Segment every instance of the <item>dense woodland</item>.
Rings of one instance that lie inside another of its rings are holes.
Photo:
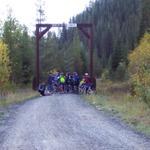
[[[96,55],[98,55],[99,70],[96,71],[96,74],[100,73],[104,71],[106,68],[111,76],[111,77],[115,77],[115,72],[116,72],[118,68],[120,63],[122,63],[126,66],[128,65],[128,61],[127,57],[129,52],[135,48],[138,44],[140,39],[148,28],[150,27],[150,1],[148,0],[96,0],[95,2],[91,3],[89,7],[82,13],[78,15],[71,20],[73,22],[92,22],[94,26],[94,48]]]
[[[149,29],[150,27],[150,0],[97,0],[90,3],[88,7],[81,13],[76,16],[70,17],[70,23],[93,23],[94,37],[93,45],[94,53],[94,75],[99,77],[103,76],[103,77],[112,79],[123,80],[128,78],[128,74],[127,70],[129,62],[128,55],[131,52],[138,46],[140,40]],[[0,81],[1,85],[5,83],[5,80],[18,84],[27,84],[32,82],[34,76],[35,60],[35,33],[29,34],[27,26],[21,25],[10,12],[5,21],[1,21],[0,30],[1,47],[0,51],[4,51],[4,53],[0,53],[0,74],[1,72]],[[52,69],[55,69],[66,72],[69,71],[76,71],[80,74],[88,71],[88,51],[87,40],[80,31],[74,28],[67,28],[64,26],[59,32],[57,36],[54,32],[50,32],[45,36],[42,39],[40,43],[40,59],[41,81],[47,77],[47,73]],[[7,65],[9,69],[3,69],[3,65],[5,64],[5,59],[7,59],[6,67]],[[4,60],[3,55],[7,56]],[[4,81],[5,74],[7,74],[6,78]],[[8,47],[2,46],[4,45]]]

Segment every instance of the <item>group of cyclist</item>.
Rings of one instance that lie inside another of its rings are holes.
[[[54,73],[49,73],[46,85],[44,84],[40,84],[39,89],[38,89],[41,94],[41,95],[45,95],[45,93],[50,93],[48,94],[55,93],[88,93],[90,91],[94,91],[96,87],[95,86],[94,82],[91,79],[88,73],[85,73],[81,78],[77,72],[73,72],[73,73],[68,72],[65,74],[62,72],[58,72]]]

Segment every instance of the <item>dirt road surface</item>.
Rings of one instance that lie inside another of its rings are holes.
[[[91,106],[80,97],[77,95],[70,94],[68,95],[62,94],[64,95],[55,95],[42,97],[29,101],[25,102],[24,104],[13,106],[13,108],[8,108],[8,110],[5,114],[3,119],[0,120],[0,150],[150,150],[150,139],[140,134],[133,131],[118,119],[108,115],[101,111],[96,110],[93,106]]]

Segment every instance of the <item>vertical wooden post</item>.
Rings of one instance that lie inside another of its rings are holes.
[[[39,83],[40,74],[39,61],[39,27],[40,26],[36,25],[36,70],[35,83],[36,89],[38,87]]]
[[[89,35],[90,33],[89,37],[88,41],[89,39],[89,57],[90,65],[89,63],[90,75],[91,79],[93,76],[93,29],[91,25],[90,31]]]

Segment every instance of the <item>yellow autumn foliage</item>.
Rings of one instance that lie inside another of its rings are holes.
[[[130,53],[128,58],[129,60],[129,72],[131,76],[132,90],[133,93],[131,93],[135,95],[133,96],[137,96],[141,98],[150,104],[150,35],[149,33],[145,33],[144,37],[141,40],[139,46],[135,48],[135,50],[131,53]]]
[[[9,54],[9,53],[8,49],[6,45],[3,41],[0,41],[0,90],[3,90],[7,84],[8,84],[11,71],[10,63]]]

